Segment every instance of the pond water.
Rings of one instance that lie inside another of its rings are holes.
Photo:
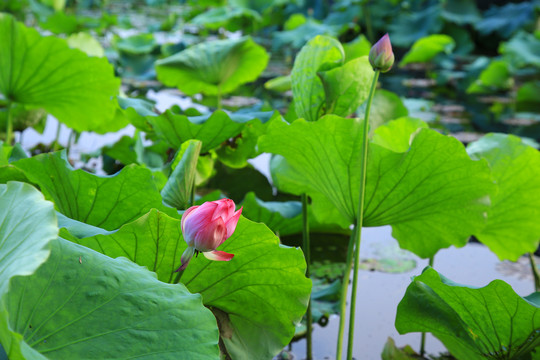
[[[406,252],[407,257],[416,261],[416,269],[399,274],[360,270],[357,298],[357,308],[356,312],[354,357],[359,360],[378,360],[388,337],[392,337],[399,347],[409,345],[419,352],[420,334],[399,335],[395,329],[394,324],[397,306],[404,294],[412,276],[419,275],[424,267],[428,265],[428,260],[418,258],[414,254]],[[477,243],[470,243],[462,248],[450,248],[439,251],[434,260],[434,268],[439,272],[455,282],[467,285],[481,287],[496,279],[500,279],[510,284],[518,295],[525,296],[534,291],[533,279],[527,260],[524,256],[518,263],[502,262],[484,245]],[[361,258],[380,258],[381,253],[394,253],[398,242],[392,238],[390,225],[376,228],[364,228],[362,233]],[[313,348],[314,360],[334,359],[339,320],[339,316],[331,316],[325,328],[315,324],[313,335]],[[426,342],[426,353],[437,354],[445,350],[444,346],[429,333]],[[305,358],[305,339],[292,344],[292,356],[296,360]]]

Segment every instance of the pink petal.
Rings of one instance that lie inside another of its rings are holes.
[[[183,213],[181,220],[181,228],[183,232],[184,230],[184,223],[190,213],[191,213],[199,207],[200,206],[193,206],[189,208]]]
[[[217,219],[215,218],[220,217],[225,221],[227,221],[233,214],[235,209],[235,205],[233,200],[229,199],[221,199],[213,202],[218,205],[217,206],[212,217],[212,220]]]
[[[211,222],[213,213],[217,205],[210,203],[212,202],[207,202],[192,211],[183,219],[182,226],[182,231],[184,236],[184,240],[189,244],[187,245],[192,245],[197,233],[203,229],[208,227]]]
[[[203,252],[203,254],[207,259],[215,261],[230,261],[234,256],[234,254],[227,253],[222,251],[214,250],[215,251],[207,252]]]
[[[242,211],[243,207],[242,207],[231,216],[225,223],[227,230],[227,237],[225,238],[228,238],[233,234],[235,230],[240,216]]]
[[[188,247],[183,253],[181,257],[181,264],[180,268],[177,269],[176,272],[184,270],[187,266],[189,262],[193,256],[195,251],[195,248],[191,246],[188,246]]]
[[[227,233],[227,229],[224,222],[220,217],[215,220],[207,224],[203,227],[195,234],[194,241],[196,250],[203,251],[203,252],[215,250],[226,238]]]

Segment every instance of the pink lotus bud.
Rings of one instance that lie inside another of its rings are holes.
[[[384,73],[390,70],[394,62],[394,56],[389,36],[386,33],[376,44],[371,47],[369,54],[369,60],[374,70],[379,70]]]
[[[181,221],[181,227],[184,238],[188,245],[181,258],[181,266],[177,271],[184,270],[187,266],[193,255],[202,252],[204,256],[211,260],[224,261],[230,261],[235,255],[220,251],[214,250],[219,246],[234,233],[237,224],[242,210],[242,208],[235,212],[235,205],[233,201],[229,199],[222,199],[216,201],[206,202],[199,206],[195,206],[191,207],[184,212]]]

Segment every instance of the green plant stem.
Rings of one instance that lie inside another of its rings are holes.
[[[361,158],[360,189],[359,203],[356,224],[354,254],[354,266],[352,290],[349,316],[349,326],[347,358],[348,360],[352,360],[353,347],[354,343],[354,332],[355,316],[356,298],[358,282],[358,276],[361,239],[361,234],[363,223],[364,200],[367,166],[368,141],[369,121],[369,116],[372,100],[373,99],[380,71],[376,70],[372,82],[365,113],[363,135]]]
[[[217,110],[221,110],[222,108],[222,98],[221,89],[221,85],[218,85],[217,88],[218,89],[217,94]]]
[[[61,128],[61,124],[62,123],[58,122],[56,134],[55,139],[53,146],[53,151],[58,151],[59,149],[59,140]]]
[[[353,228],[350,238],[349,242],[348,247],[346,263],[343,280],[340,297],[340,309],[339,314],[340,318],[338,334],[337,346],[336,355],[336,359],[342,359],[343,336],[345,325],[345,321],[346,303],[349,283],[350,275],[352,268],[353,250],[356,228]]]
[[[425,346],[426,334],[427,333],[423,332],[421,334],[420,354],[421,357],[424,357],[425,353]],[[434,261],[434,256],[433,256],[429,258],[429,266],[432,267],[433,267]]]
[[[302,204],[303,242],[303,246],[306,262],[306,276],[310,279],[310,266],[311,262],[310,247],[309,220],[308,215],[308,197],[305,193],[301,195]],[[311,295],[310,297],[307,308],[306,319],[307,328],[306,341],[306,359],[309,360],[313,359],[312,352],[312,326],[313,318],[312,320],[311,301]]]
[[[7,109],[6,130],[6,144],[8,145],[12,145],[13,137],[13,121],[11,112],[12,102],[8,101],[7,105]]]
[[[534,279],[535,289],[536,292],[540,291],[540,276],[537,265],[534,258],[534,254],[533,253],[529,253],[528,255]]]
[[[179,283],[182,276],[184,272],[184,270],[181,270],[180,272],[179,270],[175,278],[173,283],[176,284],[178,284]]]

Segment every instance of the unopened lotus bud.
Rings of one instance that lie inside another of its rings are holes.
[[[394,61],[394,56],[389,36],[386,34],[370,49],[369,56],[369,60],[374,70],[378,70],[384,73],[390,70],[393,65]]]

